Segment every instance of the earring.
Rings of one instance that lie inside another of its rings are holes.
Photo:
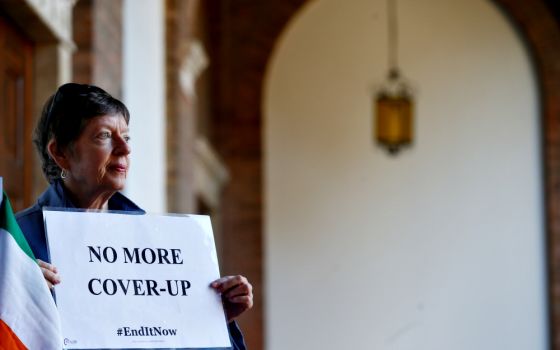
[[[60,175],[61,179],[66,179],[67,177],[67,173],[65,169],[62,169]]]

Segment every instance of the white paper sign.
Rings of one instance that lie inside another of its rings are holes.
[[[70,349],[107,348],[227,348],[231,346],[222,304],[219,294],[208,286],[219,277],[219,273],[214,241],[209,217],[195,215],[181,216],[133,215],[110,213],[70,212],[43,210],[52,263],[57,267],[62,281],[55,289],[57,303],[60,314],[65,348]]]

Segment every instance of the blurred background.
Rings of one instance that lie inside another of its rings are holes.
[[[125,193],[148,212],[208,213],[212,218],[222,274],[245,274],[255,287],[255,308],[239,319],[250,349],[531,349],[560,349],[560,40],[559,8],[557,0],[400,0],[396,3],[396,32],[389,36],[388,0],[0,0],[0,174],[16,211],[31,205],[46,187],[32,143],[32,132],[44,102],[60,84],[71,81],[98,85],[125,102],[131,111],[132,165]],[[388,78],[391,48],[397,48],[399,67],[412,91],[413,129],[411,144],[395,153],[378,144],[376,137],[376,98]]]

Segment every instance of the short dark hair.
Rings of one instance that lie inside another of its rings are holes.
[[[35,130],[33,141],[41,159],[43,172],[47,180],[51,183],[60,176],[61,169],[50,156],[47,150],[47,146],[51,139],[55,139],[58,147],[62,149],[69,146],[78,139],[88,122],[92,118],[105,115],[122,115],[128,124],[131,117],[127,108],[122,102],[115,98],[99,87],[85,84],[68,83],[60,86],[57,90],[46,102]]]

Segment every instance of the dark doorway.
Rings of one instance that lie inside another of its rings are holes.
[[[32,161],[31,156],[31,136],[32,72],[33,43],[14,25],[7,19],[0,15],[0,174],[3,178],[3,188],[9,196],[15,211],[20,210],[31,204]]]

